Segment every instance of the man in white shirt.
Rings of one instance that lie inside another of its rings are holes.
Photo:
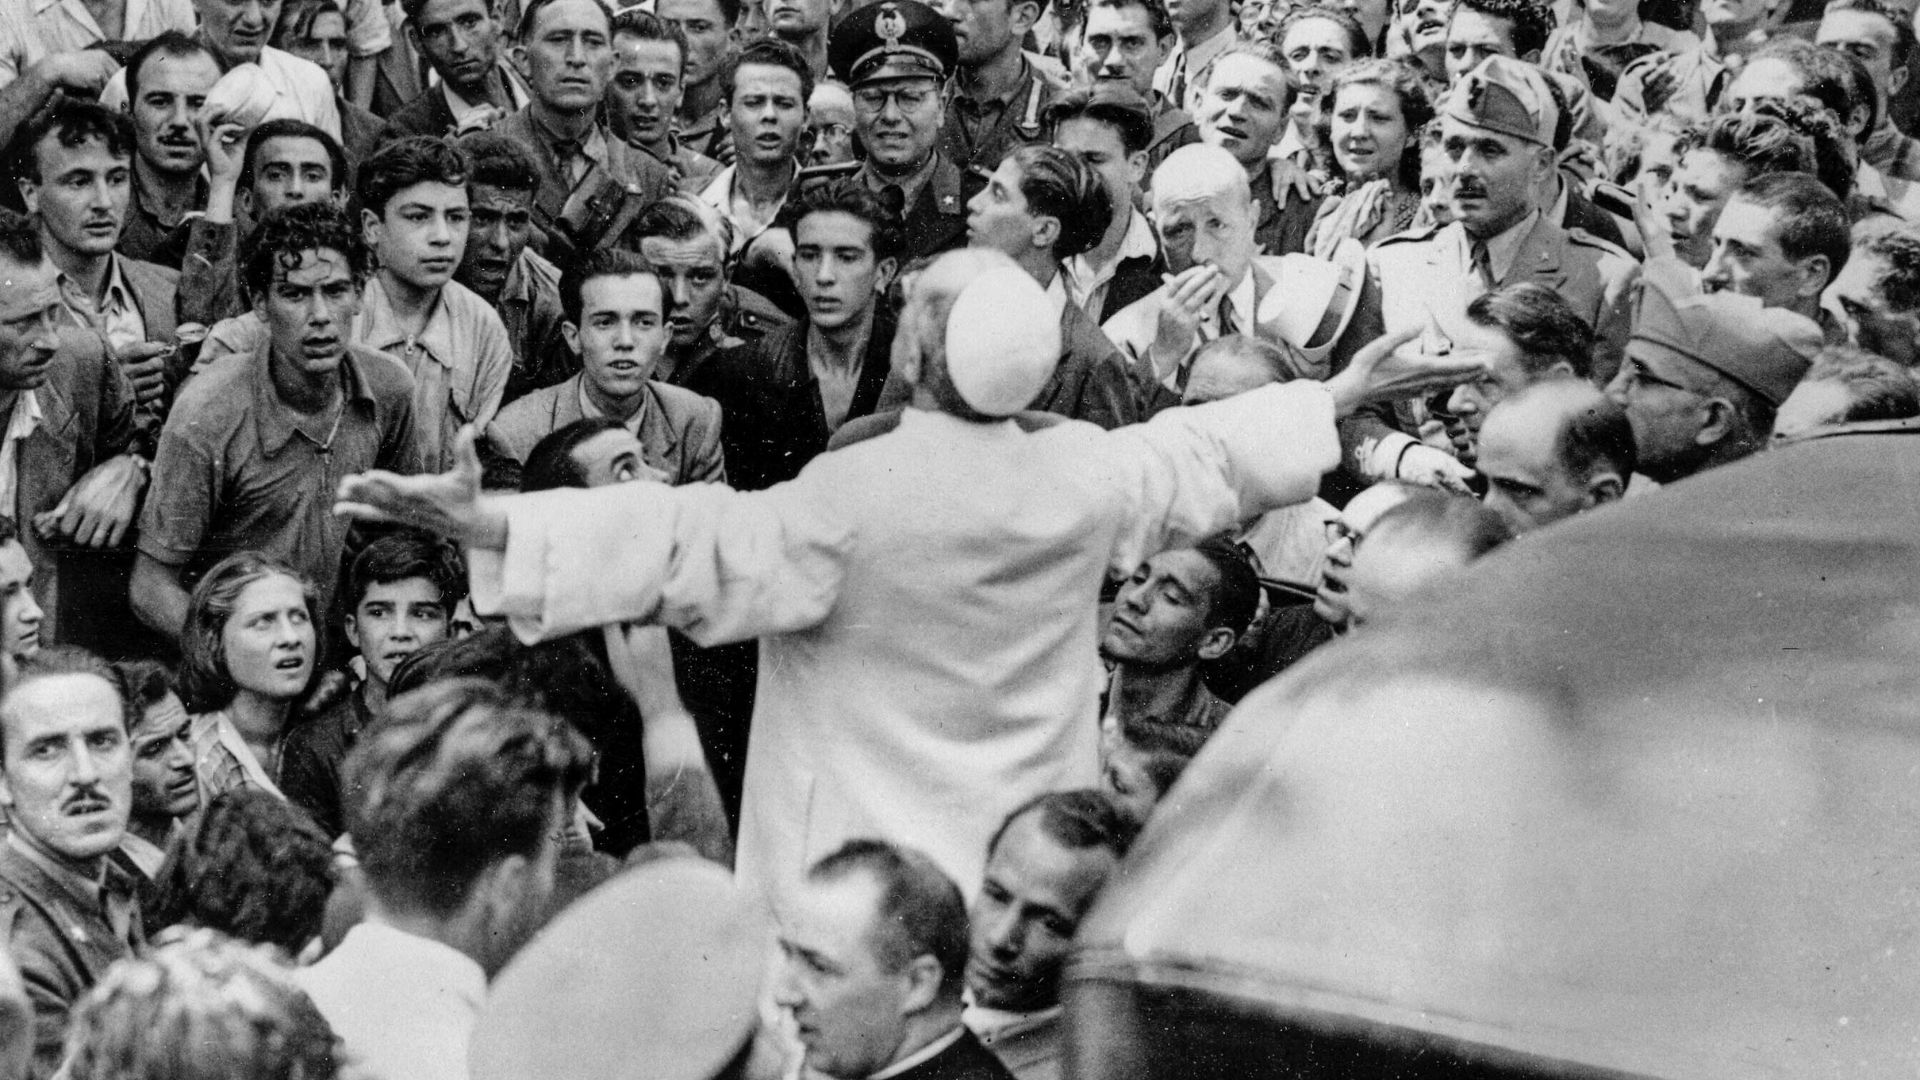
[[[347,1048],[374,1075],[414,1080],[466,1080],[468,1043],[490,979],[532,934],[553,890],[564,807],[588,780],[592,749],[565,721],[510,705],[491,685],[463,681],[441,683],[399,700],[379,725],[365,732],[347,764],[348,824],[366,888],[366,915],[332,953],[294,975]]]
[[[276,98],[274,116],[290,116],[313,124],[340,141],[342,132],[334,87],[326,71],[313,63],[267,45],[278,20],[282,0],[258,3],[235,0],[195,0],[194,9],[200,19],[196,37],[211,51],[223,72],[230,73],[240,64],[256,65]],[[124,70],[115,73],[100,95],[101,103],[112,109],[124,109],[127,99]],[[182,30],[193,31],[191,20]]]
[[[103,43],[143,42],[170,30],[192,34],[198,17],[190,0],[128,0],[120,6],[86,4],[83,0],[8,0],[0,5],[0,87],[10,82],[34,63],[52,54],[85,50]]]
[[[738,873],[770,898],[795,885],[811,860],[851,837],[881,835],[925,849],[957,880],[978,880],[987,840],[1013,806],[1044,791],[1092,784],[1097,766],[1097,591],[1111,569],[1129,571],[1151,552],[1219,530],[1248,514],[1308,498],[1338,458],[1335,415],[1475,374],[1477,363],[1392,353],[1406,338],[1376,343],[1325,384],[1302,380],[1109,433],[1078,423],[1027,433],[1007,420],[1031,402],[1059,360],[1059,323],[1039,283],[1002,254],[974,249],[942,255],[913,282],[891,356],[914,390],[896,431],[818,458],[796,480],[742,495],[719,485],[626,485],[594,491],[482,497],[471,435],[462,439],[459,469],[431,478],[372,472],[342,483],[340,514],[421,524],[471,548],[477,609],[506,613],[524,635],[553,635],[630,619],[668,624],[705,644],[761,638],[761,676],[747,762]]]

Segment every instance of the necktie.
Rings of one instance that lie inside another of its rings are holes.
[[[1484,291],[1492,291],[1495,287],[1495,281],[1490,259],[1490,254],[1486,245],[1483,241],[1475,239],[1470,241],[1470,250],[1473,269]]]
[[[906,209],[906,201],[904,189],[896,184],[885,184],[878,193],[878,200],[889,215],[897,221],[903,221]]]
[[[578,186],[590,168],[591,162],[585,155],[582,143],[571,140],[555,141],[554,148],[555,158],[567,180],[570,189]]]
[[[1186,53],[1184,47],[1175,53],[1174,66],[1169,81],[1167,93],[1173,107],[1182,109],[1186,107],[1187,69]]]

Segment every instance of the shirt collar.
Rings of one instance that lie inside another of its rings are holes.
[[[132,290],[123,276],[121,258],[117,252],[109,252],[104,294],[104,302],[97,303],[78,282],[63,271],[57,274],[57,283],[63,297],[71,303],[81,304],[84,309],[97,315],[112,310],[125,310],[135,306]]]
[[[393,352],[406,349],[409,344],[425,353],[436,363],[450,370],[454,369],[452,320],[445,299],[444,289],[434,299],[433,307],[421,332],[411,337],[401,329],[380,277],[376,274],[367,283],[356,335],[362,344],[375,350]]]
[[[1062,316],[1069,299],[1065,286],[1065,272],[1056,272],[1053,278],[1045,287],[1045,294],[1051,304],[1056,316]]]
[[[1504,281],[1518,254],[1520,246],[1533,229],[1541,217],[1540,211],[1532,210],[1521,221],[1486,242],[1489,262],[1495,282]],[[1472,236],[1467,236],[1470,268]]]
[[[885,1068],[871,1075],[869,1080],[882,1080],[903,1074],[911,1069],[932,1059],[959,1041],[966,1032],[965,1025],[957,1025],[952,1031],[930,1042],[913,1053],[896,1061]]]
[[[1227,296],[1228,306],[1231,310],[1231,315],[1236,325],[1219,327],[1221,334],[1238,333],[1253,333],[1255,326],[1254,316],[1257,306],[1257,291],[1253,267],[1250,265],[1241,280]]]
[[[262,450],[269,455],[277,453],[299,433],[317,446],[327,444],[329,431],[320,429],[321,417],[304,417],[285,404],[279,397],[270,375],[271,333],[262,333],[253,353],[253,410],[258,437]],[[371,409],[375,401],[359,368],[359,362],[350,346],[343,356],[338,370],[344,399],[343,409],[361,402]]]
[[[36,390],[30,389],[16,395],[4,437],[8,441],[23,440],[31,436],[46,418]]]
[[[922,167],[908,177],[897,179],[885,177],[870,167],[865,170],[867,186],[876,193],[890,184],[900,187],[905,198],[903,214],[909,214],[923,189],[932,181],[940,162],[940,153],[936,150]]]
[[[533,254],[531,247],[523,250],[510,267],[508,276],[503,284],[500,299],[500,303],[515,302],[525,303],[531,301],[533,274],[530,268],[530,258]]]
[[[585,417],[595,419],[608,415],[594,403],[588,394],[586,380],[584,374],[579,377],[577,392],[580,406]],[[641,405],[631,418],[623,422],[624,426],[637,437],[648,413],[648,398],[651,396],[643,391],[641,398]]]
[[[98,906],[103,898],[105,878],[104,869],[92,877],[87,876],[62,859],[57,858],[26,838],[16,828],[8,831],[7,842],[15,851],[72,894]]]

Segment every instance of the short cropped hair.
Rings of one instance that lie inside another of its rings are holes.
[[[1751,62],[1766,59],[1778,60],[1792,67],[1801,80],[1801,94],[1812,98],[1844,120],[1858,104],[1849,88],[1845,84],[1841,71],[1830,63],[1821,59],[1819,47],[1798,37],[1774,37],[1750,56]]]
[[[1239,548],[1222,536],[1214,536],[1203,540],[1193,547],[1214,569],[1218,580],[1211,596],[1206,620],[1208,629],[1225,628],[1238,636],[1246,631],[1258,610],[1260,598],[1260,585],[1257,573]]]
[[[1139,7],[1145,10],[1149,17],[1150,28],[1156,39],[1164,40],[1175,36],[1176,32],[1174,23],[1166,0],[1092,0],[1087,6],[1089,10],[1095,7],[1122,9],[1132,7]]]
[[[1901,313],[1920,312],[1920,231],[1909,225],[1876,234],[1855,244],[1856,251],[1880,258],[1888,265],[1874,286],[1891,309]]]
[[[388,142],[360,165],[356,193],[361,207],[383,218],[391,199],[399,192],[421,183],[439,183],[464,189],[469,181],[469,166],[463,152],[448,140],[426,136],[414,136]]]
[[[815,185],[802,196],[792,221],[796,235],[798,224],[810,215],[825,213],[841,213],[866,222],[870,229],[870,244],[876,261],[901,258],[905,245],[901,222],[897,216],[887,211],[875,193],[863,183],[852,177]]]
[[[324,635],[317,632],[323,624],[316,603],[312,584],[289,564],[255,551],[240,551],[224,559],[208,571],[191,593],[180,639],[181,661],[180,679],[182,700],[191,712],[202,713],[227,708],[238,692],[224,653],[223,633],[243,591],[251,584],[272,577],[286,577],[300,585],[311,623],[316,629],[316,649]],[[316,656],[315,672],[321,668]]]
[[[738,70],[748,64],[783,68],[794,72],[800,81],[800,101],[809,101],[815,82],[811,66],[796,46],[778,38],[762,37],[743,46],[735,57],[725,67],[722,74],[723,101],[730,105],[735,91]]]
[[[469,184],[484,185],[522,192],[536,192],[539,186],[537,164],[528,150],[519,143],[493,131],[478,131],[462,136],[456,143],[467,159]]]
[[[305,121],[291,118],[280,118],[263,122],[249,133],[243,155],[242,168],[236,184],[238,190],[251,190],[258,157],[267,142],[275,138],[308,139],[318,142],[326,152],[330,166],[330,189],[336,193],[343,192],[347,186],[349,168],[344,151],[339,141],[325,130]]]
[[[586,476],[573,456],[574,451],[583,443],[602,433],[625,430],[625,425],[608,417],[585,417],[565,425],[542,437],[530,451],[522,471],[519,489],[523,493],[568,488],[584,488],[588,486]]]
[[[20,661],[17,676],[0,696],[0,731],[4,726],[4,719],[11,711],[6,707],[11,696],[25,686],[40,679],[68,675],[93,675],[106,682],[120,702],[123,729],[130,733],[143,715],[129,690],[125,676],[117,667],[90,651],[71,645],[45,645],[31,657]],[[4,763],[5,740],[0,736],[0,763]]]
[[[1151,116],[1144,110],[1130,108],[1112,101],[1096,98],[1092,88],[1077,88],[1063,92],[1046,107],[1045,118],[1049,129],[1056,131],[1061,123],[1076,119],[1088,119],[1107,124],[1119,134],[1123,149],[1129,154],[1144,153],[1152,143],[1153,123]]]
[[[181,58],[203,53],[214,60],[211,50],[193,37],[176,29],[169,29],[141,45],[129,58],[124,69],[126,98],[130,108],[138,102],[142,67],[154,55]]]
[[[1520,362],[1530,376],[1541,376],[1558,362],[1566,362],[1577,377],[1591,378],[1595,335],[1590,325],[1576,313],[1562,294],[1538,282],[1519,282],[1506,284],[1473,299],[1467,307],[1468,320],[1479,326],[1500,331],[1521,350]]]
[[[562,275],[559,286],[560,297],[564,318],[577,326],[581,320],[583,308],[583,288],[588,281],[604,277],[643,276],[654,280],[660,292],[663,309],[667,302],[666,289],[655,272],[641,255],[618,248],[597,248],[569,267]]]
[[[1031,213],[1053,217],[1059,222],[1059,232],[1051,250],[1055,259],[1063,261],[1092,249],[1104,234],[1113,213],[1112,200],[1097,172],[1078,154],[1043,144],[1031,144],[1018,147],[1008,156],[1021,170],[1020,191]]]
[[[732,227],[726,218],[694,195],[677,192],[665,195],[648,205],[634,221],[628,234],[636,244],[646,239],[661,238],[681,243],[709,237],[715,242],[723,262],[732,245]]]
[[[1920,416],[1920,381],[1910,369],[1889,359],[1848,346],[1830,346],[1819,354],[1803,379],[1802,383],[1829,382],[1842,386],[1848,394],[1848,408],[1833,422],[1852,422],[1896,420]]]
[[[1418,190],[1420,179],[1420,140],[1413,135],[1427,128],[1436,115],[1435,108],[1419,72],[1406,62],[1392,58],[1357,61],[1335,73],[1328,88],[1329,102],[1335,101],[1343,87],[1359,85],[1370,86],[1390,91],[1398,101],[1406,129],[1409,134],[1397,170],[1398,180],[1409,190]]]
[[[364,283],[372,270],[372,256],[365,244],[362,232],[342,208],[326,202],[310,202],[282,208],[267,215],[251,232],[246,244],[241,280],[251,297],[263,297],[272,286],[275,270],[287,271],[296,268],[307,252],[332,251],[346,259],[355,283]]]
[[[614,37],[628,36],[638,40],[672,43],[678,50],[681,58],[680,71],[684,77],[687,57],[687,44],[686,37],[677,24],[642,10],[623,10],[616,15],[613,24]]]
[[[1737,190],[1735,198],[1773,211],[1783,253],[1789,259],[1797,261],[1818,255],[1825,256],[1829,264],[1829,282],[1839,275],[1851,252],[1850,223],[1843,203],[1833,192],[1812,176],[1802,173],[1781,173],[1750,179]]]
[[[1295,25],[1316,19],[1332,23],[1345,32],[1349,40],[1349,58],[1356,59],[1371,57],[1373,53],[1373,43],[1366,39],[1365,30],[1356,19],[1345,11],[1326,5],[1296,6],[1283,16],[1271,36],[1271,41],[1277,45],[1283,45],[1287,35]]]
[[[1895,43],[1891,59],[1891,66],[1897,68],[1909,65],[1916,47],[1916,34],[1911,21],[1882,0],[1829,0],[1823,12],[1849,11],[1875,15],[1885,20],[1894,29]]]
[[[871,936],[876,958],[887,970],[898,971],[921,955],[931,955],[941,968],[940,998],[959,1001],[969,949],[969,925],[965,902],[958,887],[931,858],[919,850],[875,839],[851,839],[812,865],[807,872],[809,882],[833,883],[857,874],[866,874],[878,885],[880,893]]]
[[[585,785],[591,769],[591,748],[566,720],[511,703],[500,689],[480,679],[454,679],[430,685],[391,701],[386,717],[366,731],[345,763],[346,818],[367,885],[379,902],[396,911],[446,918],[467,903],[476,880],[497,861],[512,856],[537,858],[555,825],[564,797]]]
[[[237,942],[212,930],[181,933],[138,955],[115,962],[74,1008],[65,1043],[65,1074],[73,1080],[229,1080],[333,1080],[346,1072],[349,1056],[325,1018],[293,978],[291,969],[271,949]]]
[[[1368,533],[1369,538],[1377,538],[1385,533],[1412,530],[1423,532],[1433,539],[1449,541],[1457,545],[1470,560],[1479,558],[1513,538],[1512,529],[1502,517],[1471,497],[1423,488],[1412,493],[1404,500],[1382,514]]]
[[[1557,22],[1551,8],[1537,0],[1455,0],[1449,19],[1449,27],[1454,15],[1464,7],[1488,17],[1510,21],[1512,43],[1516,56],[1523,58],[1543,49]]]
[[[1124,858],[1139,831],[1139,825],[1119,809],[1107,795],[1095,788],[1044,793],[1024,801],[1005,817],[990,839],[986,850],[990,858],[1008,829],[1018,820],[1030,814],[1036,815],[1043,834],[1060,846],[1073,851],[1105,848],[1117,858]]]
[[[515,41],[523,44],[530,40],[538,13],[556,0],[529,0],[522,12],[513,36]],[[607,18],[609,38],[613,29],[614,16],[612,11],[603,0],[592,0],[595,7],[599,8]]]
[[[319,934],[333,883],[331,840],[304,810],[267,791],[242,787],[214,797],[191,831],[175,838],[154,884],[155,894],[145,915],[153,927],[180,925],[206,927],[252,943],[277,946],[292,958]]]
[[[458,548],[444,539],[414,530],[399,530],[375,540],[355,556],[348,569],[340,601],[344,613],[353,613],[369,588],[416,578],[425,579],[434,586],[449,614],[467,595],[467,577],[464,562]]]
[[[1601,468],[1611,468],[1625,482],[1633,475],[1638,463],[1637,446],[1630,422],[1624,409],[1605,394],[1595,390],[1586,405],[1573,411],[1558,435],[1554,449],[1555,457],[1569,473],[1583,481],[1589,479]]]
[[[8,209],[0,208],[0,256],[17,264],[30,267],[39,265],[45,257],[39,230],[32,218]]]
[[[141,713],[164,700],[168,695],[177,693],[175,676],[168,664],[152,659],[119,660],[116,664],[127,684],[129,694],[135,706]]]
[[[73,148],[95,139],[102,141],[111,157],[131,159],[136,142],[130,116],[126,113],[109,109],[95,101],[76,98],[64,98],[50,108],[34,117],[14,139],[13,176],[37,183],[41,182],[38,148],[41,141],[51,134],[64,147]]]

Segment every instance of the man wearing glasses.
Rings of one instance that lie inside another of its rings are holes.
[[[967,237],[967,204],[985,185],[985,178],[965,170],[939,148],[945,111],[941,85],[958,60],[959,48],[952,24],[935,10],[914,0],[885,0],[854,12],[833,31],[828,58],[834,72],[852,90],[856,130],[868,156],[859,176],[888,210],[900,212],[906,237],[902,263],[964,246]]]

